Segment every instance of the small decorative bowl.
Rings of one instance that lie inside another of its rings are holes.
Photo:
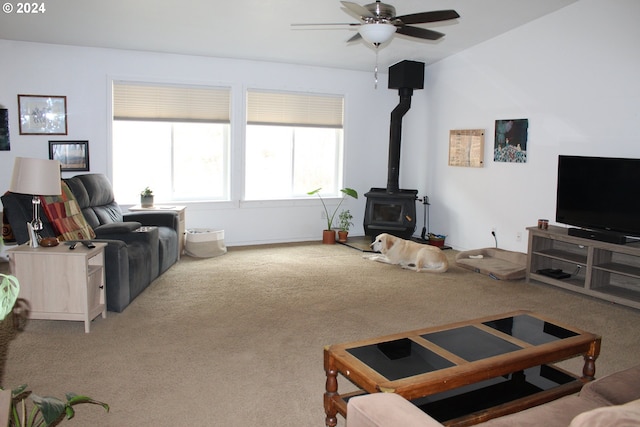
[[[58,239],[55,237],[49,237],[45,238],[40,239],[40,246],[45,247],[53,247],[58,245],[59,243]]]

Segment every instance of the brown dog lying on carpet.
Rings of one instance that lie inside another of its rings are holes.
[[[381,255],[365,256],[367,259],[396,265],[419,272],[423,271],[437,273],[442,273],[448,271],[448,262],[446,257],[438,247],[422,244],[407,240],[385,233],[377,236],[374,241],[370,246],[374,251],[382,253]]]

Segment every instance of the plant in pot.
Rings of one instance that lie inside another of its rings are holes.
[[[339,221],[338,226],[339,230],[338,231],[338,241],[343,243],[347,241],[348,231],[349,233],[350,226],[355,225],[351,221],[353,217],[348,209],[344,209],[346,210],[342,210],[338,217]]]
[[[66,401],[53,397],[42,397],[32,393],[24,384],[12,390],[5,390],[0,387],[0,395],[6,394],[11,396],[11,401],[0,399],[6,403],[6,407],[0,408],[0,412],[8,411],[8,419],[0,420],[5,425],[25,427],[46,426],[56,426],[64,420],[73,418],[75,414],[73,406],[81,404],[92,404],[102,406],[108,413],[110,405],[95,400],[87,396],[78,395],[74,393],[66,393]],[[28,317],[29,305],[26,300],[18,298],[19,290],[19,282],[15,276],[0,274],[0,321],[2,325],[0,329],[2,346],[6,346],[16,331],[21,331],[25,321]]]
[[[429,237],[428,242],[429,245],[440,247],[443,247],[445,242],[446,236],[437,234],[429,233],[428,236]]]
[[[152,190],[147,186],[140,194],[141,196],[141,207],[153,207],[154,202],[154,198]]]
[[[323,243],[328,244],[335,244],[335,230],[332,228],[335,216],[339,208],[344,200],[344,196],[340,201],[335,209],[330,216],[329,211],[320,193],[322,188],[318,188],[318,189],[311,191],[306,194],[311,195],[316,195],[319,197],[325,211],[326,218],[327,222],[327,228],[323,232]],[[357,191],[351,188],[344,188],[340,190],[343,194],[357,199],[358,195]]]

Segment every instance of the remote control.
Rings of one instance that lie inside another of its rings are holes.
[[[82,241],[81,243],[86,247],[92,249],[90,248],[95,248],[95,245],[90,241]]]

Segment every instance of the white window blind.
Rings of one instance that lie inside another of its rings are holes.
[[[303,126],[337,128],[343,128],[343,96],[277,92],[273,92],[258,90],[248,90],[247,95],[247,123],[251,125],[266,125]]]
[[[128,82],[114,82],[113,89],[113,112],[115,120],[171,121],[194,122],[205,122],[230,123],[230,88],[218,87],[204,87],[168,85],[163,86]]]

